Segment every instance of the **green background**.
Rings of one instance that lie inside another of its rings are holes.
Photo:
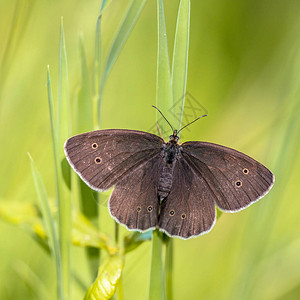
[[[203,1],[191,0],[191,25],[187,90],[208,111],[209,117],[200,120],[183,133],[183,140],[198,140],[214,142],[237,149],[257,159],[272,170],[276,178],[275,186],[264,199],[238,214],[223,214],[209,234],[185,241],[174,239],[174,299],[300,299],[300,157],[299,153],[300,129],[300,54],[299,50],[300,2],[289,0],[225,1],[221,0]],[[100,5],[99,1],[13,1],[1,0],[0,5],[0,195],[1,203],[17,203],[37,202],[27,151],[31,153],[44,179],[48,193],[54,198],[55,194],[54,171],[46,85],[46,70],[49,63],[52,77],[53,93],[57,95],[60,16],[63,16],[67,52],[71,103],[74,105],[80,79],[79,37],[82,33],[89,65],[93,60],[95,27]],[[121,128],[147,130],[155,123],[155,111],[151,107],[155,102],[157,37],[156,18],[156,1],[148,0],[108,79],[103,96],[101,128]],[[55,296],[55,271],[53,261],[24,230],[0,220],[0,299],[39,299],[40,289]],[[150,261],[150,242],[145,242],[141,247],[127,255],[123,277],[125,299],[147,299]],[[102,40],[104,55],[108,50],[129,2],[115,0],[106,8],[102,21]],[[169,47],[171,56],[179,1],[164,1]],[[88,286],[91,282],[82,249],[73,247],[72,252],[72,266]],[[101,230],[113,235],[113,223],[104,207],[101,216]],[[85,291],[74,285],[72,299],[82,299]]]

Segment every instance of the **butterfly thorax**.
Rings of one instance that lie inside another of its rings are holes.
[[[180,156],[180,152],[178,143],[177,143],[179,139],[177,135],[177,131],[174,131],[173,135],[170,136],[169,142],[164,144],[163,147],[162,154],[164,158],[164,163],[159,177],[158,186],[158,196],[161,203],[169,194],[172,186],[173,178],[173,174],[174,168],[176,161],[176,157]]]
[[[177,130],[174,130],[173,134],[169,137],[169,142],[165,144],[164,145],[164,156],[166,164],[168,164],[172,165],[175,160],[175,158],[179,153],[179,146],[178,144],[179,138],[177,135]]]

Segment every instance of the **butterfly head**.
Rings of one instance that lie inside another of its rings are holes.
[[[174,130],[172,135],[170,135],[169,139],[169,143],[177,143],[179,139],[179,136],[177,135],[178,131],[176,130]]]
[[[169,125],[173,131],[173,133],[169,138],[169,143],[175,144],[179,141],[179,137],[178,135],[180,131],[196,121],[203,117],[207,116],[206,114],[201,116],[197,118],[191,122],[187,124],[178,130],[174,130],[172,126],[165,116],[163,114],[156,106],[152,105],[152,107],[153,107],[159,112]]]

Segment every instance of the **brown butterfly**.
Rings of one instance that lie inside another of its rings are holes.
[[[207,142],[191,141],[179,144],[178,132],[188,125],[178,131],[174,130],[167,143],[160,137],[150,133],[133,130],[112,129],[92,131],[69,138],[65,144],[65,153],[69,163],[87,185],[97,191],[103,191],[115,186],[108,203],[110,214],[116,221],[124,225],[130,230],[146,231],[157,227],[170,236],[177,236],[184,239],[201,235],[210,231],[214,225],[216,218],[215,204],[224,212],[235,212],[244,209],[266,195],[273,185],[274,181],[274,176],[267,168],[247,155],[227,147]]]

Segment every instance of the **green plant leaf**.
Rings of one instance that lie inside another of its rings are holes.
[[[57,131],[58,147],[59,151],[58,153],[61,161],[65,156],[64,155],[63,147],[66,139],[70,137],[71,131],[71,120],[70,115],[71,111],[70,106],[69,92],[68,73],[67,57],[66,50],[64,33],[63,22],[63,18],[61,19],[60,36],[59,64],[59,74],[58,89],[57,112],[57,123],[56,127]]]
[[[100,119],[98,119],[98,115],[100,118],[100,113],[97,112],[97,110],[98,100],[99,102],[101,97],[100,92],[101,80],[101,76],[102,58],[101,60],[102,49],[101,30],[102,16],[103,12],[107,6],[111,3],[111,0],[103,0],[101,5],[99,14],[97,18],[96,24],[95,39],[95,48],[93,68],[93,82],[92,80],[93,86],[92,88],[93,92],[92,102],[93,104],[93,122],[94,128],[100,128]]]
[[[43,240],[47,239],[47,235],[42,222],[41,218],[37,215],[39,215],[38,208],[31,203],[7,202],[9,203],[3,202],[0,205],[0,217],[5,221],[20,226],[28,232],[37,236],[43,239]]]
[[[70,259],[69,257],[71,233],[71,220],[70,193],[64,184],[61,165],[61,161],[65,158],[63,148],[65,140],[71,135],[71,127],[70,108],[68,84],[68,77],[67,62],[65,42],[63,27],[63,22],[61,19],[60,38],[59,67],[58,98],[57,103],[57,118],[55,118],[52,92],[51,87],[50,74],[48,69],[48,96],[52,137],[55,167],[57,195],[59,206],[59,231],[60,249],[62,269],[62,291],[60,297],[64,298],[68,298],[69,292],[70,270]]]
[[[68,77],[68,71],[66,50],[64,33],[63,22],[61,18],[60,39],[59,72],[57,114],[57,125],[56,129],[57,137],[57,147],[56,151],[59,162],[65,158],[64,151],[63,152],[65,140],[71,136],[71,119],[70,114],[71,114],[69,94]],[[70,193],[67,188],[63,183],[62,176],[62,171],[59,165],[58,167],[59,201],[59,222],[60,244],[60,248],[62,267],[64,297],[69,299],[70,285],[70,253],[71,231],[71,212]]]
[[[100,114],[97,110],[98,105],[99,107],[98,101],[101,101],[100,96],[101,75],[101,55],[102,51],[101,42],[101,22],[102,18],[101,11],[100,9],[100,13],[97,19],[96,25],[95,38],[95,49],[93,67],[93,95],[92,99],[93,109],[93,122],[94,128],[100,128],[100,119],[97,117],[101,115]]]
[[[17,225],[24,229],[35,238],[39,238],[39,241],[43,241],[43,247],[45,247],[45,242],[49,244],[51,252],[57,260],[59,257],[59,243],[54,221],[56,216],[57,208],[50,205],[49,199],[46,195],[42,180],[35,166],[33,166],[33,173],[39,201],[42,208],[40,212],[38,207],[31,203],[10,202],[8,203],[3,202],[0,206],[0,217],[6,222]],[[97,228],[81,213],[74,213],[74,216],[72,226],[72,244],[75,246],[99,248],[106,250],[108,254],[112,256],[119,252],[119,248],[113,243],[110,237],[106,234],[99,232]],[[47,201],[47,203],[41,203],[41,201]],[[43,220],[41,217],[42,214]]]
[[[172,79],[173,103],[176,117],[174,121],[173,126],[177,129],[181,128],[184,109],[187,76],[188,64],[189,35],[190,27],[190,0],[181,0],[180,3],[178,12],[176,29],[174,45],[173,55],[172,70]]]
[[[163,0],[157,0],[157,10],[158,32],[158,42],[157,65],[156,92],[156,105],[168,120],[172,126],[175,122],[173,111],[173,102],[171,85],[170,68],[166,28],[164,12],[163,4]],[[162,132],[163,136],[170,136],[170,128],[166,121],[162,118],[159,112],[157,110],[156,115],[157,122]]]
[[[55,120],[54,109],[53,97],[51,85],[51,81],[49,67],[48,65],[47,74],[47,83],[48,97],[49,111],[51,128],[52,138],[52,143],[54,159],[56,187],[58,204],[62,202],[62,190],[61,186],[63,182],[62,172],[60,164],[58,146],[57,129],[55,125],[56,124]],[[65,286],[64,281],[64,277],[68,277],[69,271],[67,264],[67,269],[64,273],[64,265],[62,261],[62,251],[61,253],[62,247],[60,242],[60,259],[59,263],[61,270],[57,275],[58,289],[58,299],[60,300],[65,299],[65,297],[68,293],[68,287]],[[59,231],[61,232],[61,227]],[[68,274],[64,276],[63,274]],[[61,239],[61,233],[60,237]]]
[[[97,108],[98,112],[98,123],[101,115],[101,103],[103,91],[107,78],[124,45],[128,38],[147,0],[132,0],[127,11],[119,28],[118,32],[115,37],[110,50],[108,56],[104,69],[102,79],[100,84],[100,88]],[[99,122],[98,124],[99,128],[100,126]]]
[[[165,264],[166,284],[166,299],[171,300],[173,299],[173,239],[169,237],[167,237],[166,244]]]
[[[163,266],[162,259],[162,243],[161,234],[157,229],[153,231],[152,239],[152,243],[151,266],[150,278],[149,293],[149,300],[158,300],[165,299],[165,286]]]
[[[30,154],[28,153],[31,163],[32,176],[33,176],[35,187],[39,201],[43,218],[42,218],[50,249],[55,259],[57,268],[58,268],[57,272],[61,272],[60,267],[60,256],[59,243],[58,236],[56,230],[56,226],[49,202],[49,198],[46,191],[43,181],[40,174],[37,169],[33,160]]]
[[[79,45],[81,64],[81,78],[79,90],[77,95],[77,99],[75,117],[76,122],[75,127],[75,132],[76,134],[85,132],[93,130],[93,111],[91,94],[90,89],[90,81],[89,74],[84,46],[83,39],[81,35],[79,41]]]
[[[114,255],[116,256],[111,256],[106,259],[99,268],[97,277],[94,283],[90,287],[87,292],[84,299],[87,300],[98,300],[111,299],[115,292],[122,273],[124,262],[123,258],[120,256]]]
[[[115,255],[119,251],[118,247],[114,245],[109,236],[103,233],[99,232],[95,226],[93,226],[91,222],[82,214],[76,213],[73,218],[72,235],[72,243],[77,246],[90,247],[105,249],[110,256]]]
[[[130,34],[147,0],[132,0],[122,22],[118,32],[115,37],[108,55],[107,61],[105,66],[102,87],[104,85],[109,74],[122,49]]]

